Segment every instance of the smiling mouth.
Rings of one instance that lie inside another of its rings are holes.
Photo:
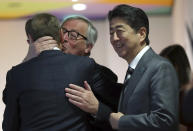
[[[123,47],[123,44],[122,43],[119,43],[115,44],[115,47],[118,48],[118,49]]]

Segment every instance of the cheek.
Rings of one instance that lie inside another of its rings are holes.
[[[75,48],[77,44],[76,42],[70,42],[66,43],[68,48]]]

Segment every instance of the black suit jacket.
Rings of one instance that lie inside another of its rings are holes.
[[[97,64],[96,63],[96,68],[94,72],[93,78],[93,85],[92,90],[99,101],[110,107],[112,111],[117,112],[118,108],[119,99],[123,84],[117,83],[117,77],[111,70],[104,66]],[[93,127],[93,131],[113,131],[113,130],[109,123],[105,123],[100,121],[98,121],[92,116],[90,116],[90,120],[89,121],[90,123]]]
[[[86,80],[92,85],[93,85],[92,77],[94,73],[96,66],[95,62],[91,58],[64,54],[62,52],[54,50],[42,52],[39,56],[26,62],[12,68],[7,74],[7,80],[6,87],[3,93],[3,99],[6,106],[4,114],[3,127],[4,131],[58,131],[82,131],[91,130],[90,126],[88,123],[87,114],[71,104],[69,102],[65,95],[64,88],[69,87],[68,83],[73,83],[78,85],[83,86],[83,81]]]
[[[109,106],[113,111],[117,112],[118,108],[118,104],[120,95],[122,88],[123,85],[119,83],[117,83],[117,78],[116,74],[114,74],[111,70],[104,66],[97,64],[96,65],[96,66],[93,77],[93,85],[92,90],[97,98],[101,102]]]

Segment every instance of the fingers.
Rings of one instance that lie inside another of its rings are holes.
[[[81,92],[85,92],[86,90],[82,87],[72,84],[69,84],[69,86],[70,88]]]
[[[77,96],[81,97],[82,96],[82,92],[80,92],[80,91],[68,88],[65,88],[65,90],[66,92],[71,94]]]
[[[90,86],[87,81],[84,81],[84,86],[86,90],[91,91],[92,91],[90,87]]]
[[[77,102],[82,103],[83,103],[83,101],[81,97],[75,95],[69,94],[71,93],[66,93],[66,96],[70,99]]]
[[[44,45],[46,46],[50,45],[54,46],[52,45],[56,46],[57,45],[57,41],[55,40],[46,40],[44,41],[35,41],[34,44],[41,44],[41,46],[45,46]]]
[[[37,38],[37,42],[41,42],[49,40],[53,40],[54,39],[50,36],[46,36],[42,37],[38,39]]]
[[[37,54],[38,54],[43,51],[46,50],[48,50],[53,49],[53,48],[58,46],[57,41],[53,39],[53,38],[49,36],[44,36],[46,37],[42,37],[38,39],[32,44],[35,48],[34,48]]]
[[[44,36],[46,37],[42,37],[38,39],[33,43],[36,44],[41,44],[42,46],[45,45],[49,45],[47,44],[51,45],[49,44],[57,45],[57,41],[53,39],[53,38],[49,36]]]
[[[71,99],[69,99],[69,103],[70,102],[76,106],[80,108],[82,107],[82,103],[75,101]]]

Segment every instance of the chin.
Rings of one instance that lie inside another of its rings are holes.
[[[123,57],[127,55],[123,52],[117,52],[118,56],[123,58]]]

